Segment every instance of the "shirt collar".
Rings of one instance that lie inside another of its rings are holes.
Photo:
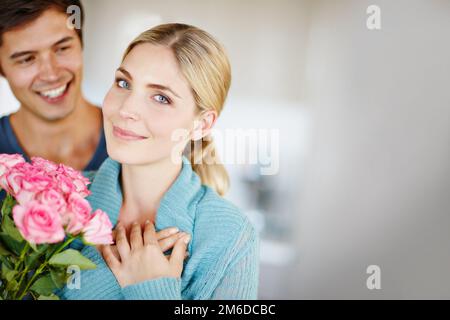
[[[182,168],[178,176],[172,185],[162,198],[156,216],[155,227],[157,231],[170,227],[177,227],[182,231],[192,234],[194,226],[195,215],[194,200],[198,196],[201,189],[201,183],[200,179],[192,169],[190,161],[185,157],[183,157]],[[123,198],[120,181],[121,164],[108,157],[99,169],[94,178],[90,187],[91,195],[87,198],[90,202],[93,210],[100,209],[106,212],[114,226],[117,224],[118,219],[123,200]]]

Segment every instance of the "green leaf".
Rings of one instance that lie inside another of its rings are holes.
[[[3,218],[9,216],[7,217],[11,216],[12,210],[12,209],[16,203],[14,199],[11,195],[7,193],[7,195],[3,202],[2,208],[1,209],[1,213]]]
[[[37,266],[45,262],[44,259],[44,254],[48,247],[48,245],[40,245],[36,247],[36,251],[33,251],[27,255],[26,255],[25,259],[25,263],[29,270],[35,269]]]
[[[0,255],[3,256],[7,256],[11,255],[11,252],[6,249],[0,241]]]
[[[0,254],[0,261],[2,264],[2,265],[4,264],[9,268],[11,269],[14,268],[14,262],[11,261],[11,259],[9,259],[5,256],[1,256]]]
[[[50,273],[52,280],[57,288],[60,289],[64,286],[67,281],[67,279],[68,277],[66,272],[65,269],[52,269]]]
[[[52,245],[48,245],[48,250],[46,252],[46,260],[47,260],[55,253],[58,248],[58,244],[50,244]]]
[[[9,235],[2,232],[1,234],[0,232],[0,239],[6,247],[8,249],[13,253],[18,256],[20,256],[20,254],[25,245],[25,241],[21,242],[19,242],[15,240]]]
[[[35,252],[39,252],[36,244],[32,243],[29,243],[29,245],[33,250]]]
[[[72,249],[68,249],[64,251],[53,256],[49,261],[49,265],[60,266],[68,266],[75,265],[79,266],[81,270],[95,269],[96,265],[90,260],[82,255],[79,251]]]
[[[53,294],[47,296],[45,295],[40,295],[37,300],[60,300],[60,299],[57,295]]]
[[[8,290],[6,291],[14,292],[18,290],[19,289],[19,285],[17,281],[15,280],[11,280],[13,281],[9,281],[6,288]]]
[[[42,255],[44,254],[37,252],[32,252],[32,253],[26,256],[25,259],[25,264],[29,270],[31,270],[35,269],[44,262],[43,259],[39,259],[44,256]]]
[[[2,274],[2,278],[9,282],[16,276],[18,272],[13,270],[9,268],[8,267],[6,264],[2,264],[1,272]]]
[[[3,232],[8,235],[14,240],[18,242],[22,242],[25,240],[24,239],[17,228],[16,227],[14,222],[9,216],[5,216],[3,221],[2,228]]]
[[[56,288],[56,287],[50,275],[51,274],[44,275],[46,276],[41,277],[37,280],[34,283],[31,287],[30,290],[35,292],[40,295],[44,295],[47,296],[51,295]]]

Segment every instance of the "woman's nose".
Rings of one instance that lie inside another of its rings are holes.
[[[119,112],[119,113],[121,117],[122,118],[126,120],[130,120],[137,121],[139,118],[138,114],[130,109],[126,107],[122,107]]]
[[[131,120],[135,121],[139,120],[140,116],[138,111],[137,110],[136,106],[138,105],[138,98],[135,93],[131,92],[130,93],[123,102],[123,103],[119,111],[120,116],[124,119],[127,120]]]

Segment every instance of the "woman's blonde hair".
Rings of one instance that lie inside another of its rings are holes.
[[[214,109],[220,116],[231,84],[231,67],[226,53],[222,45],[215,40],[210,34],[196,27],[184,24],[172,23],[174,24],[162,24],[144,32],[134,39],[125,52],[124,59],[135,46],[144,43],[166,46],[172,50],[183,74],[191,87],[199,113]],[[224,195],[229,187],[229,177],[224,167],[220,162],[210,135],[196,142],[192,140],[186,149],[194,171],[200,176],[202,183],[211,187],[220,195]]]

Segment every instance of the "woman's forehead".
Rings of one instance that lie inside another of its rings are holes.
[[[190,91],[188,83],[182,73],[179,65],[171,49],[165,46],[155,45],[146,43],[144,44],[139,44],[132,49],[125,58],[120,68],[127,70],[133,80],[141,82],[154,83],[172,87],[176,87],[184,91]]]

